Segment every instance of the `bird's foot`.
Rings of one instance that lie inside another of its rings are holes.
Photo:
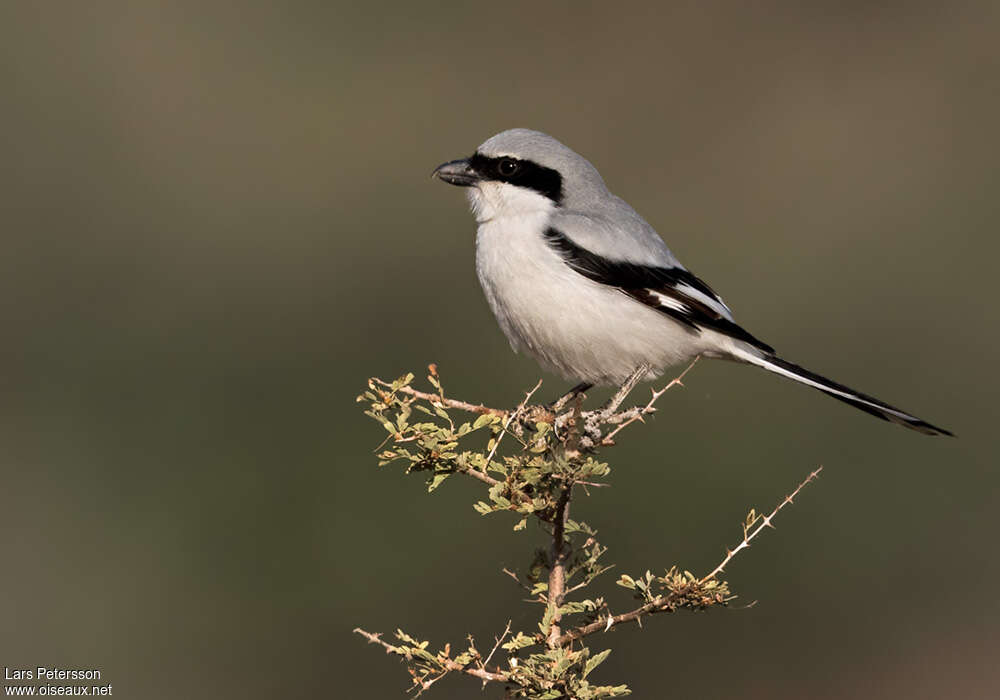
[[[558,414],[572,402],[579,397],[583,397],[586,391],[593,387],[592,383],[583,382],[575,386],[567,393],[552,403],[548,404],[547,408],[554,413]]]
[[[637,367],[634,371],[625,381],[611,398],[599,409],[599,413],[603,416],[607,416],[612,414],[618,409],[638,383],[650,372],[651,368],[649,364],[644,363]]]

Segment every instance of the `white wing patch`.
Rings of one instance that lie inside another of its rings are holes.
[[[658,304],[664,307],[669,308],[684,314],[690,314],[691,308],[675,298],[656,291],[649,288],[648,293],[657,300]]]
[[[679,282],[675,288],[682,294],[700,302],[730,321],[734,320],[731,311],[719,297],[708,295],[697,289],[683,282]]]

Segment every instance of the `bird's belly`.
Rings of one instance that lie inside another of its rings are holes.
[[[477,237],[477,272],[489,304],[512,346],[529,354],[546,368],[570,379],[598,384],[618,384],[644,362],[652,367],[651,377],[659,375],[665,367],[690,359],[705,349],[702,337],[614,288],[593,281],[572,270],[545,241],[541,233],[545,226],[527,216],[516,220],[492,221],[480,225]]]

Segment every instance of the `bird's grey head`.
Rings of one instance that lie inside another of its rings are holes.
[[[564,207],[568,209],[585,209],[609,195],[606,186],[596,168],[580,155],[550,136],[538,131],[518,128],[501,132],[482,143],[471,157],[444,163],[435,170],[433,175],[450,184],[469,188],[470,200],[478,220],[483,221],[502,216],[522,215],[534,211]]]

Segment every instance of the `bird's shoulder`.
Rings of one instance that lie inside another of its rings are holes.
[[[612,196],[611,201],[605,201],[604,206],[587,209],[561,209],[553,212],[548,225],[586,250],[609,260],[635,263],[641,265],[660,267],[683,267],[654,228],[623,200]]]

